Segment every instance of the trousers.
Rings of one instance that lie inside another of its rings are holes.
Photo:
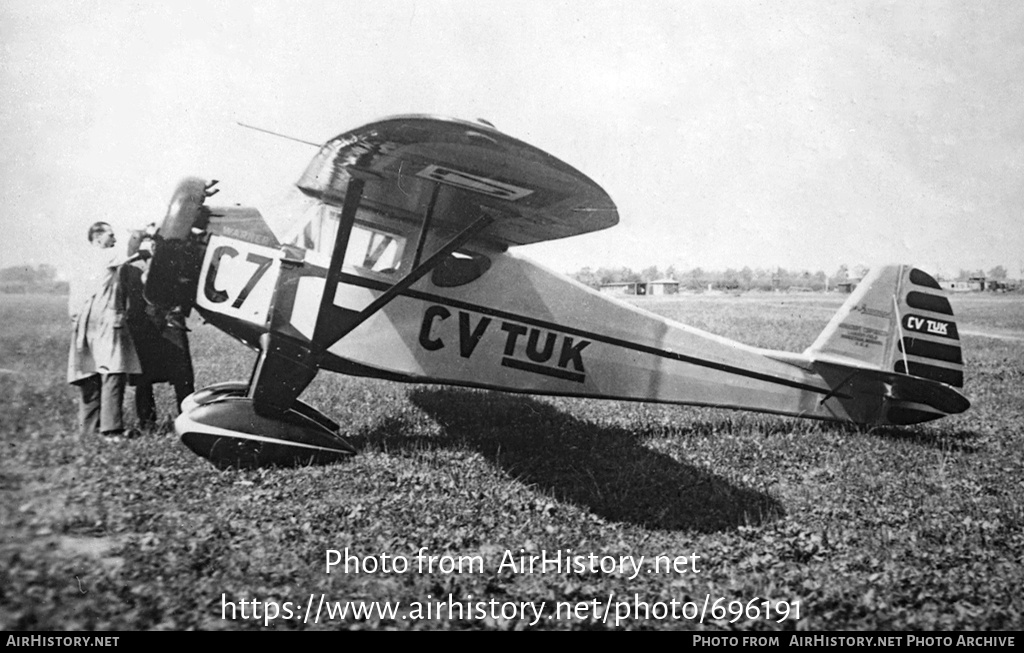
[[[116,434],[124,431],[123,412],[123,401],[127,375],[122,373],[111,373],[109,374],[95,374],[76,383],[79,387],[81,394],[79,414],[81,433],[85,435],[91,433]]]
[[[156,425],[157,416],[152,382],[144,374],[135,380],[135,403],[136,413],[141,426],[150,428]],[[194,392],[194,382],[189,378],[178,378],[173,383],[179,414],[182,401],[190,394]]]

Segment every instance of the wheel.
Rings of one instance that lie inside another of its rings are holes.
[[[273,466],[288,467],[337,462],[355,454],[356,450],[329,425],[337,425],[310,406],[297,401],[300,407],[288,410],[280,419],[264,417],[255,412],[251,399],[244,395],[244,384],[225,383],[205,388],[189,397],[189,411],[183,401],[183,411],[175,421],[175,428],[185,445],[195,453],[209,460],[219,468],[240,468],[249,469]]]

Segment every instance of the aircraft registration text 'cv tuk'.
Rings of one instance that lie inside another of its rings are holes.
[[[582,173],[540,150],[482,123],[422,116],[400,116],[369,124],[325,142],[298,182],[302,218],[290,237],[280,240],[255,208],[206,206],[214,184],[190,177],[179,184],[159,232],[146,288],[147,298],[157,304],[194,307],[204,319],[259,351],[248,383],[218,383],[187,398],[175,425],[187,447],[218,465],[245,467],[331,462],[355,453],[336,423],[298,398],[320,369],[398,381],[440,383],[524,393],[713,406],[860,424],[914,424],[967,410],[969,403],[955,388],[963,386],[963,359],[950,305],[933,278],[912,266],[892,265],[872,270],[817,339],[803,354],[761,350],[694,329],[606,296],[517,255],[509,247],[597,231],[617,224],[617,208],[604,190]]]

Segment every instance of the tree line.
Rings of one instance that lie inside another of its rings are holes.
[[[0,293],[13,294],[40,293],[49,293],[64,294],[68,292],[68,282],[58,280],[58,272],[55,266],[48,264],[41,264],[35,267],[28,265],[20,265],[0,269]]]
[[[633,282],[646,282],[668,279],[679,283],[681,289],[698,290],[716,289],[721,290],[798,290],[821,291],[833,289],[843,283],[862,278],[869,270],[864,266],[848,266],[843,264],[831,276],[820,270],[814,273],[804,270],[789,270],[781,268],[752,268],[748,266],[741,269],[729,268],[723,271],[703,269],[699,267],[687,270],[680,270],[673,266],[663,269],[654,265],[635,272],[630,267],[604,268],[585,267],[569,276],[595,289],[610,283]],[[69,290],[67,281],[59,281],[56,267],[48,263],[36,266],[20,265],[0,269],[0,293],[65,293]],[[960,270],[956,276],[945,278],[940,276],[938,280],[966,281],[972,278],[984,277],[990,280],[1004,281],[1009,277],[1005,266],[997,265],[986,273],[981,270]]]
[[[673,266],[664,269],[652,266],[636,271],[628,267],[601,267],[596,269],[585,267],[570,275],[578,281],[594,288],[615,283],[643,283],[661,280],[671,280],[679,283],[681,290],[705,290],[709,289],[745,291],[754,290],[795,290],[822,291],[835,289],[842,284],[861,279],[870,270],[865,265],[849,266],[843,264],[831,275],[823,271],[789,270],[782,268],[752,268],[747,266],[740,269],[708,270],[698,267],[687,270],[680,270]],[[940,275],[939,280],[965,281],[978,276],[1001,281],[1007,279],[1007,270],[1001,265],[991,269],[987,274],[980,270],[960,270],[955,277],[945,278]]]

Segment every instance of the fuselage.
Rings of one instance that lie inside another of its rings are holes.
[[[648,401],[724,407],[831,420],[851,419],[828,385],[799,354],[786,354],[794,363],[779,360],[759,350],[678,323],[597,292],[514,253],[476,248],[477,274],[449,277],[429,274],[331,346],[320,365],[327,370],[406,381],[454,384],[526,393]],[[299,338],[312,338],[326,279],[327,261],[310,251],[299,260],[284,250],[215,233],[207,244],[195,305],[207,320],[256,348],[260,335],[273,328]],[[350,311],[361,311],[395,282],[395,271],[345,263],[333,300],[334,306]]]

